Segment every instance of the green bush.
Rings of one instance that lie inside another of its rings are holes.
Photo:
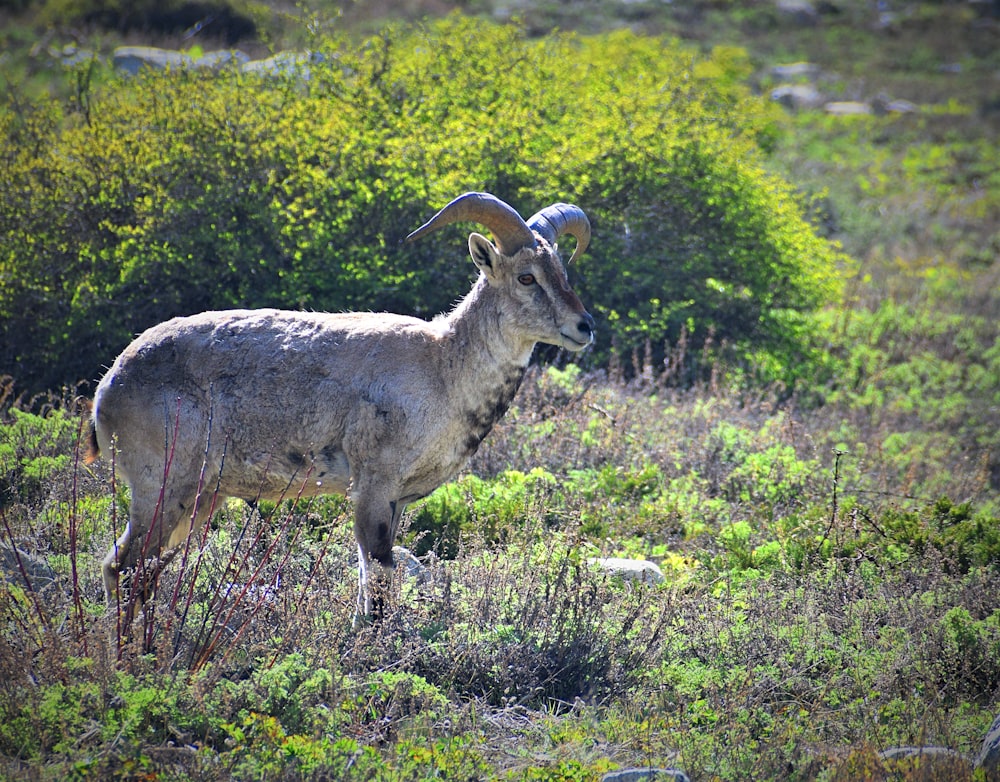
[[[872,285],[865,295],[876,300],[822,313],[827,335],[829,383],[820,393],[828,407],[844,409],[854,431],[845,438],[849,450],[876,452],[885,463],[882,469],[904,493],[930,498],[952,492],[957,474],[968,476],[962,494],[990,503],[1000,482],[1000,430],[996,425],[996,409],[1000,399],[1000,324],[995,315],[1000,302],[995,271],[966,272],[941,259],[924,259],[909,264],[900,259],[892,286]]]
[[[75,440],[79,427],[79,421],[62,410],[51,411],[47,416],[36,415],[13,407],[5,417],[9,420],[0,420],[0,511],[13,501],[30,502],[38,499],[58,473],[65,471],[70,466]]]
[[[512,470],[506,471],[492,481],[486,481],[474,475],[463,476],[459,481],[442,486],[414,509],[409,518],[408,537],[417,556],[433,550],[441,557],[453,558],[457,555],[462,536],[477,535],[490,544],[508,540],[516,530],[522,529],[536,504],[532,501],[542,492],[556,482],[555,477],[539,467],[528,473]]]
[[[149,73],[128,81],[105,75],[84,101],[66,105],[7,92],[0,113],[0,175],[7,184],[0,199],[0,345],[0,372],[12,373],[20,387],[32,391],[95,378],[134,333],[174,315],[234,306],[393,310],[429,316],[450,306],[472,276],[460,239],[468,226],[447,230],[401,250],[398,240],[455,195],[474,188],[494,192],[527,214],[558,199],[580,203],[592,218],[595,235],[591,249],[573,272],[577,288],[600,322],[593,362],[606,361],[613,345],[626,354],[651,342],[658,360],[664,341],[725,346],[734,356],[771,376],[793,378],[802,372],[811,311],[836,295],[840,255],[812,231],[791,188],[764,170],[759,149],[773,134],[772,110],[737,83],[749,70],[741,50],[721,49],[699,60],[675,42],[617,33],[589,38],[556,36],[530,41],[519,29],[454,17],[418,31],[390,31],[355,46],[339,40],[319,41],[307,78],[253,76],[236,71]]]

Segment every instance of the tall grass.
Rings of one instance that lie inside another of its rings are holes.
[[[23,779],[158,775],[173,778],[423,778],[443,774],[554,779],[588,777],[618,765],[682,765],[697,777],[812,778],[896,744],[942,744],[973,753],[990,721],[1000,685],[999,535],[992,489],[980,472],[953,476],[951,497],[918,496],[884,451],[863,458],[832,424],[850,408],[805,408],[783,390],[749,393],[728,385],[724,366],[693,387],[679,388],[637,356],[637,371],[588,376],[573,368],[532,370],[518,398],[463,478],[412,509],[406,543],[424,550],[429,579],[415,582],[400,572],[382,624],[351,630],[357,576],[348,502],[338,497],[221,507],[209,529],[162,570],[153,596],[132,628],[103,606],[99,563],[128,502],[105,465],[89,470],[76,458],[50,463],[49,453],[76,454],[80,421],[60,399],[34,413],[9,410],[4,428],[2,543],[17,553],[0,590],[0,748],[7,776]],[[587,560],[598,553],[652,557],[667,575],[661,586],[638,586],[593,568]]]

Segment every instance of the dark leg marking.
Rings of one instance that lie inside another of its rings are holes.
[[[397,513],[397,501],[390,501],[391,517],[390,523],[380,522],[376,529],[377,538],[371,554],[372,558],[384,567],[390,568],[394,567],[392,552],[394,530]]]

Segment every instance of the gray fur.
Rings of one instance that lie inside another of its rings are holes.
[[[484,236],[471,234],[468,247],[481,275],[453,311],[429,322],[399,315],[372,313],[323,314],[266,309],[210,312],[166,321],[144,332],[122,352],[96,389],[93,418],[95,452],[114,453],[114,464],[131,489],[128,527],[106,556],[103,569],[109,601],[115,597],[119,574],[152,563],[131,591],[143,600],[157,567],[229,497],[263,500],[341,492],[353,499],[360,563],[359,616],[379,611],[379,591],[392,567],[392,548],[404,506],[454,478],[513,400],[536,341],[581,351],[593,341],[593,320],[569,285],[550,239],[536,233],[536,244],[505,256]]]

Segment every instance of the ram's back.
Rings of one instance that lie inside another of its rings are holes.
[[[94,398],[98,441],[104,451],[114,437],[122,468],[129,475],[142,471],[154,476],[168,458],[177,470],[190,470],[207,461],[209,475],[221,474],[223,493],[232,496],[271,496],[289,491],[290,482],[308,477],[310,492],[346,491],[353,471],[365,462],[406,457],[410,437],[427,429],[414,426],[441,396],[436,354],[440,352],[440,336],[434,324],[398,315],[366,313],[333,314],[264,310],[236,310],[201,314],[167,321],[144,332],[123,352],[102,381]],[[397,454],[379,452],[391,443]]]

